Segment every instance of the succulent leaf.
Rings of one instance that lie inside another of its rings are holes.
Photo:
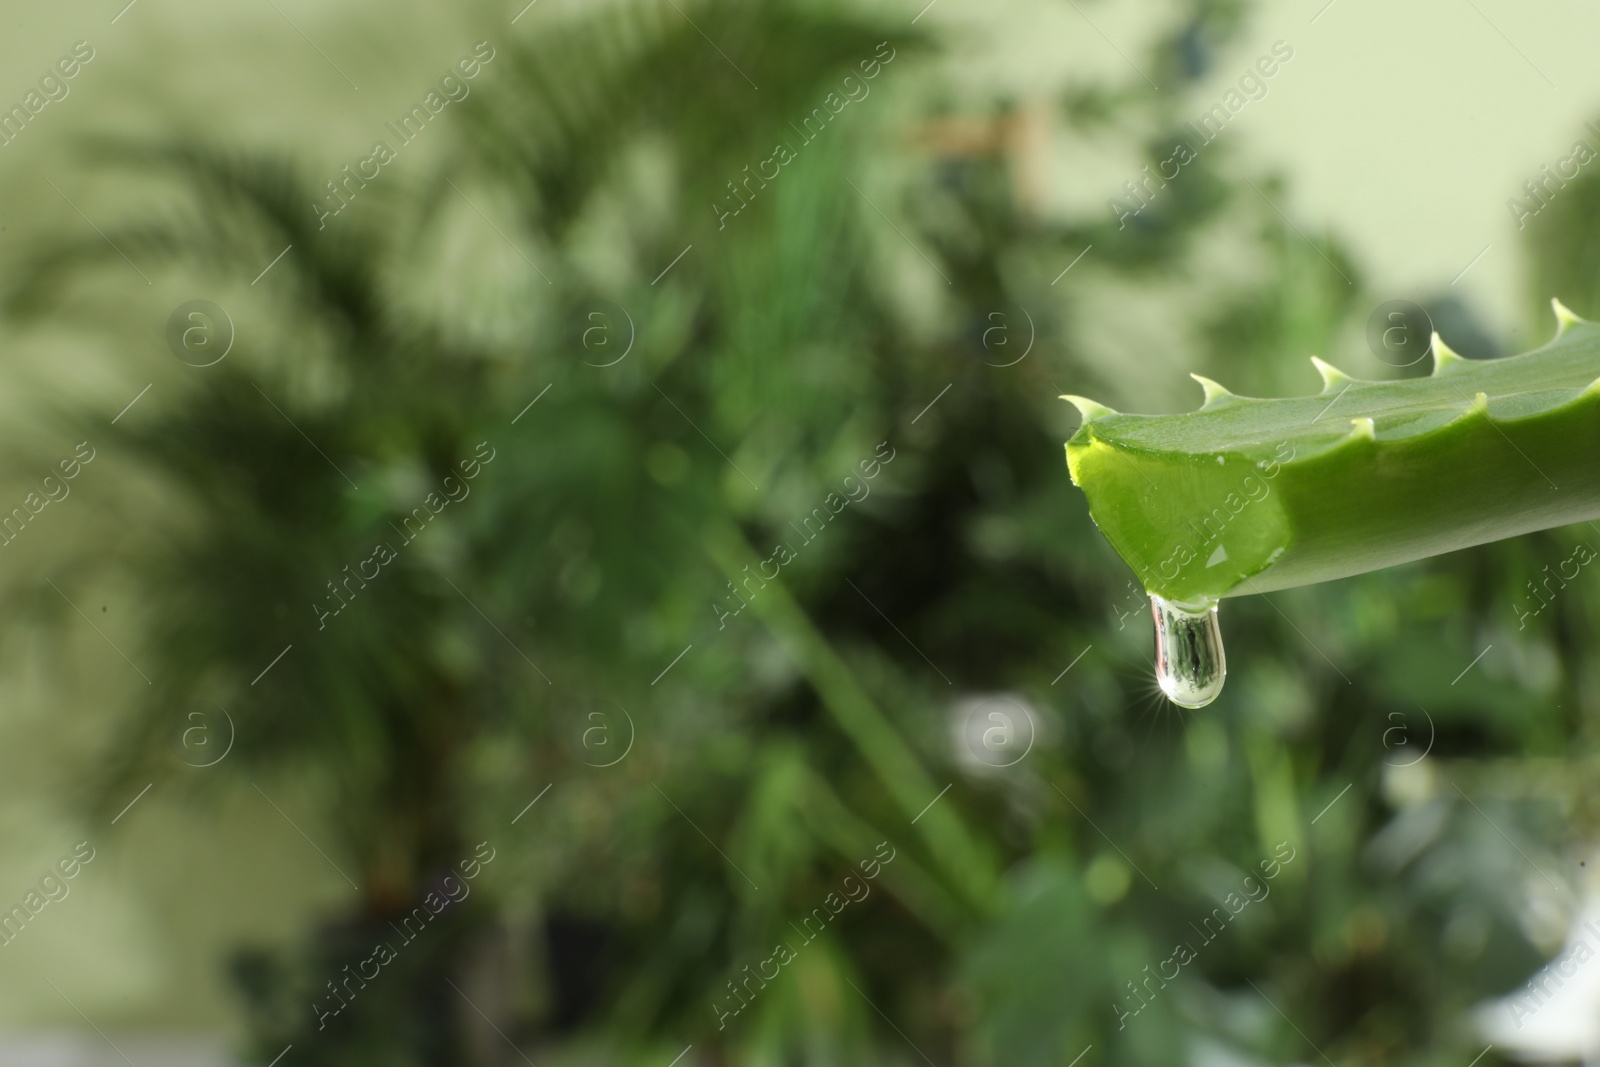
[[[1207,398],[1198,412],[1163,416],[1121,414],[1082,397],[1070,397],[1085,419],[1066,447],[1071,478],[1086,492],[1094,521],[1151,592],[1176,602],[1197,603],[1339,578],[1536,530],[1600,518],[1600,325],[1583,321],[1554,301],[1558,322],[1556,338],[1537,350],[1498,360],[1465,360],[1433,336],[1434,370],[1430,377],[1388,382],[1360,381],[1313,357],[1325,385],[1317,396],[1281,399],[1242,398],[1197,375]]]

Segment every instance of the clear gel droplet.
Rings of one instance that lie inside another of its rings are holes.
[[[1207,706],[1220,694],[1225,680],[1226,664],[1215,604],[1199,608],[1170,602],[1152,593],[1150,597],[1156,633],[1156,677],[1162,691],[1173,704],[1192,709]]]

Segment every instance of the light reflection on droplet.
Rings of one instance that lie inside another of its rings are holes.
[[[1201,607],[1172,603],[1152,593],[1150,597],[1156,632],[1156,675],[1159,686],[1171,702],[1185,708],[1199,708],[1210,704],[1221,693],[1226,675],[1226,664],[1215,604]]]

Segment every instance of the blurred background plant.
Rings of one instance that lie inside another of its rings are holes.
[[[13,635],[61,656],[79,647],[81,607],[119,592],[128,662],[149,684],[122,686],[114,733],[81,743],[85,825],[103,827],[142,786],[223,812],[265,799],[339,880],[298,928],[236,938],[229,951],[243,1062],[327,1064],[1066,1064],[1092,1046],[1094,1063],[1464,1063],[1483,1048],[1467,1013],[1519,985],[1558,945],[1585,894],[1579,868],[1592,839],[1593,599],[1570,593],[1525,620],[1512,605],[1593,530],[1557,531],[1332,585],[1228,604],[1235,679],[1213,709],[1176,716],[1153,689],[1143,599],[1090,522],[1061,459],[1077,415],[1054,397],[1069,389],[1133,411],[1188,405],[1186,369],[1260,396],[1305,391],[1314,379],[1300,357],[1359,348],[1376,294],[1345,244],[1281,214],[1285,183],[1211,143],[1126,226],[1106,210],[1050,211],[1040,190],[1053,123],[1154,165],[1185,140],[1186,94],[1245,27],[1240,5],[1188,0],[1139,64],[1168,88],[1088,78],[1054,100],[973,99],[925,77],[950,37],[865,6],[707,2],[602,6],[496,42],[493,69],[449,115],[441,165],[379,174],[333,219],[319,161],[173,132],[90,141],[85,158],[138,202],[98,228],[58,230],[13,264],[8,310],[33,329],[119,346],[155,297],[206,294],[229,318],[147,359],[148,396],[69,392],[18,440],[16,498],[66,440],[89,439],[104,458],[77,514],[27,542],[30,564],[9,569]],[[1587,174],[1530,229],[1533,289],[1599,314],[1600,271],[1584,247],[1600,186]],[[1468,302],[1444,294],[1421,303],[1468,356],[1503,351]],[[1266,861],[1288,856],[1268,895],[1211,942],[1199,926]],[[224,708],[232,748],[201,774],[181,749],[188,725]],[[412,944],[398,924],[455,885],[481,841],[496,857]],[[858,904],[838,895],[882,846],[893,852]],[[1150,979],[1183,941],[1198,955],[1176,980]],[[1149,348],[1140,362],[1106,355],[1132,325]],[[398,950],[375,978],[361,968],[380,941]],[[793,953],[774,978],[760,969],[780,943]]]

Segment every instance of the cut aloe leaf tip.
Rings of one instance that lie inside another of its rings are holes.
[[[1600,327],[1553,301],[1559,327],[1553,340],[1529,353],[1493,360],[1466,360],[1432,335],[1433,373],[1424,378],[1383,382],[1361,381],[1312,356],[1324,386],[1316,395],[1275,400],[1238,396],[1213,380],[1193,374],[1205,397],[1198,411],[1176,415],[1124,415],[1085,397],[1067,395],[1084,419],[1065,447],[1071,477],[1088,497],[1091,517],[1152,596],[1189,614],[1207,612],[1223,597],[1284,589],[1358,574],[1529,532],[1600,517]],[[1194,695],[1174,681],[1167,694]]]

